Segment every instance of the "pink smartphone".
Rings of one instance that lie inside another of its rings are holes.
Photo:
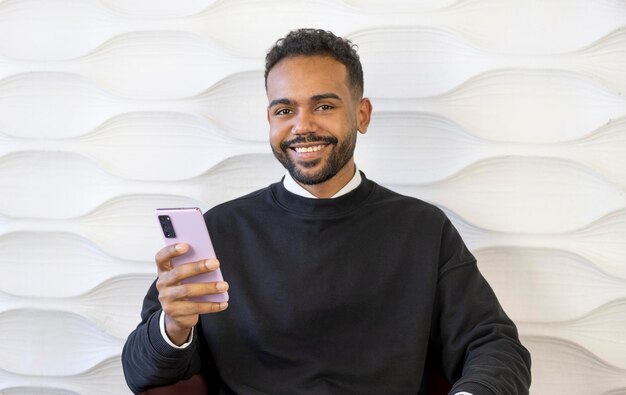
[[[162,232],[164,240],[167,245],[183,242],[189,245],[189,251],[183,255],[173,258],[171,263],[175,266],[180,264],[197,261],[216,257],[214,250],[202,213],[199,208],[191,207],[193,208],[160,208],[156,209],[156,213]],[[222,272],[218,269],[214,271],[200,274],[181,281],[183,283],[193,283],[214,282],[223,281]],[[228,301],[229,297],[227,292],[208,295],[189,299],[194,301],[223,302]]]

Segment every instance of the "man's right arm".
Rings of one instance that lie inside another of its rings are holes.
[[[190,377],[201,370],[201,360],[199,340],[200,331],[192,331],[198,322],[201,314],[221,312],[227,308],[228,303],[196,302],[189,299],[200,296],[224,292],[229,288],[226,282],[210,283],[192,283],[184,284],[180,281],[198,274],[215,270],[220,266],[216,259],[187,263],[173,267],[171,261],[173,257],[185,254],[190,247],[183,243],[162,248],[156,255],[155,259],[158,271],[158,278],[151,286],[144,300],[141,316],[143,320],[129,336],[122,352],[122,363],[126,380],[132,391],[138,393],[149,388],[171,384]],[[171,345],[181,345],[190,341],[189,346],[182,348]],[[162,315],[164,320],[162,325],[160,321]]]
[[[193,339],[187,348],[175,348],[168,344],[161,333],[159,322],[162,311],[158,298],[155,280],[144,300],[142,311],[142,321],[134,331],[128,337],[122,353],[122,363],[125,377],[128,385],[135,394],[150,388],[171,384],[190,377],[201,370],[201,361],[197,345],[197,339]]]

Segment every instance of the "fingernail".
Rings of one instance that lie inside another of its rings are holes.
[[[225,282],[221,282],[216,285],[217,290],[222,291],[226,290],[228,288],[228,284]]]
[[[176,244],[175,246],[175,250],[180,252],[181,251],[183,250],[183,246],[180,244]]]
[[[228,303],[227,302],[223,302],[219,304],[221,305],[219,306],[221,310],[225,310],[228,306]]]
[[[213,259],[209,259],[205,261],[205,267],[208,269],[213,269],[217,268],[217,261]]]

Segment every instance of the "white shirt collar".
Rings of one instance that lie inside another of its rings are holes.
[[[303,197],[312,198],[318,198],[305,189],[293,179],[288,171],[287,171],[285,176],[283,182],[284,187],[290,192]],[[357,168],[355,164],[355,173],[351,180],[335,194],[330,198],[336,198],[346,194],[357,188],[360,184],[362,180],[358,167]]]

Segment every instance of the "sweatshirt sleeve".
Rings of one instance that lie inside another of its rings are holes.
[[[440,267],[432,332],[431,336],[436,353],[440,356],[440,361],[444,374],[453,385],[451,394],[464,391],[477,395],[503,395],[528,394],[531,379],[530,366],[531,362],[529,353],[519,340],[517,328],[503,310],[491,288],[479,271],[474,257],[467,249],[453,225],[446,219],[443,229],[440,250]]]
[[[129,336],[122,351],[122,364],[126,381],[131,390],[136,394],[151,388],[171,384],[190,377],[201,370],[201,363],[197,336],[198,330],[194,331],[194,338],[189,346],[181,349],[170,346],[162,336],[159,325],[159,319],[162,311],[158,298],[155,281],[150,288],[144,300],[141,316],[141,322]]]

